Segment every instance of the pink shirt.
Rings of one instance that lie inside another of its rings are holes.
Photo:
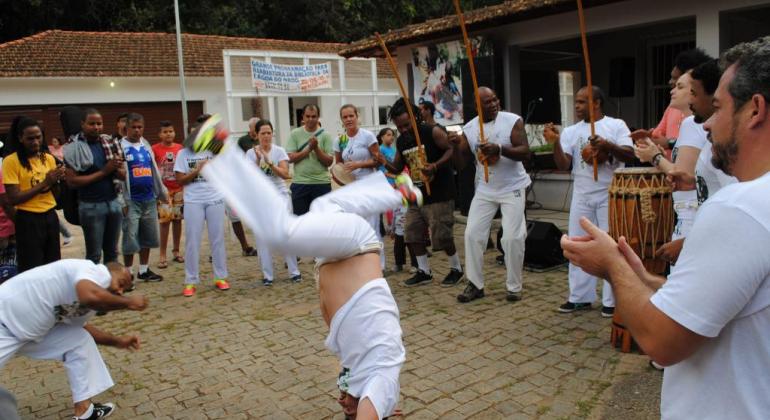
[[[685,115],[680,111],[669,106],[665,111],[663,116],[658,125],[652,132],[652,137],[656,138],[677,139],[679,134],[679,129],[681,124],[685,117]]]

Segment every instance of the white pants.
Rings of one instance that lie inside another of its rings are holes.
[[[208,203],[191,203],[185,202],[184,206],[185,232],[185,284],[200,284],[199,271],[200,250],[204,221],[208,230],[208,236],[213,263],[214,278],[219,279],[224,279],[228,277],[224,236],[225,214],[225,205],[222,200]]]
[[[501,244],[505,254],[506,278],[506,289],[511,292],[518,292],[522,290],[522,273],[526,236],[526,224],[524,216],[525,198],[523,191],[519,190],[504,194],[492,195],[477,190],[470,205],[465,232],[465,243],[466,277],[479,289],[484,289],[483,257],[487,244],[492,221],[498,209],[501,209],[503,233]]]
[[[280,193],[267,177],[235,147],[231,143],[222,154],[208,163],[203,170],[203,175],[219,189],[231,207],[236,209],[242,221],[253,230],[258,238],[275,252],[326,259],[340,259],[356,255],[374,244],[381,244],[377,235],[367,221],[367,217],[380,214],[401,203],[401,194],[392,188],[383,174],[379,171],[314,200],[310,208],[310,212],[298,217],[286,212]],[[250,182],[232,182],[233,179],[248,179]]]
[[[585,217],[604,231],[609,231],[608,214],[608,194],[585,195],[581,196],[573,195],[569,218],[569,236],[583,236],[587,234],[580,225],[579,221],[581,217]],[[597,278],[585,272],[577,266],[569,263],[569,285],[570,293],[568,301],[574,303],[594,302],[596,298],[596,282]],[[615,307],[614,296],[609,282],[604,280],[602,292],[602,306]]]
[[[272,255],[269,247],[255,235],[255,242],[257,245],[263,277],[268,280],[274,280],[274,273]],[[296,256],[289,254],[285,254],[284,256],[290,275],[295,276],[300,274]],[[291,197],[286,194],[282,194],[282,199],[284,200],[285,210],[289,213],[293,213]]]
[[[0,325],[0,367],[4,366],[17,352],[31,358],[41,360],[53,360],[63,362],[69,380],[73,401],[78,402],[87,400],[111,388],[114,384],[92,336],[81,325],[73,325],[57,324],[39,342],[29,341],[22,341],[12,335],[5,326]]]

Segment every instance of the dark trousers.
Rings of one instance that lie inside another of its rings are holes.
[[[291,183],[291,191],[293,211],[295,215],[299,216],[308,212],[311,204],[315,199],[328,193],[331,191],[331,184],[299,184]]]
[[[59,236],[59,219],[54,209],[41,213],[35,213],[17,209],[15,222],[16,228],[17,263],[19,273],[61,259]]]
[[[394,235],[394,254],[395,264],[398,266],[404,266],[406,262],[406,251],[407,247],[404,240],[404,236],[400,235]],[[412,267],[418,267],[417,261],[415,256],[409,248],[410,262]]]

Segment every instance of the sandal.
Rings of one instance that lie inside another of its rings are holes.
[[[163,269],[168,267],[168,262],[164,260],[162,260],[158,262],[157,266],[159,269]]]
[[[185,261],[183,257],[179,255],[175,255],[172,260],[175,262],[180,263],[184,263]]]
[[[242,251],[242,255],[245,256],[258,256],[258,254],[257,250],[253,247],[249,247]]]

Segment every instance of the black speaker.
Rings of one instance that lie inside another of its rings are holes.
[[[635,93],[635,59],[632,57],[615,57],[610,60],[610,89],[609,96],[614,98],[629,97],[633,97]]]
[[[521,70],[521,104],[522,116],[526,117],[526,114],[531,105],[535,107],[527,122],[535,124],[542,124],[553,122],[558,124],[561,120],[561,116],[558,71],[545,71]],[[540,97],[544,100],[539,101]]]
[[[66,137],[79,133],[81,130],[81,124],[84,119],[84,112],[80,107],[74,106],[65,106],[60,111],[59,115],[61,126]]]
[[[527,236],[525,246],[525,250],[524,265],[529,268],[536,269],[544,269],[563,264],[566,262],[560,246],[561,230],[552,223],[535,221],[527,221]]]

